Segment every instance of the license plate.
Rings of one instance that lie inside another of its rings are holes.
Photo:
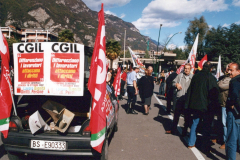
[[[66,142],[64,141],[49,141],[35,140],[31,140],[31,148],[36,149],[54,150],[66,150]]]

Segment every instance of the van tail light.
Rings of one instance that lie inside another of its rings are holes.
[[[16,124],[12,121],[10,121],[9,126],[9,131],[14,132],[18,132],[18,128]]]
[[[90,136],[91,132],[90,131],[90,124],[89,126],[90,122],[89,124],[90,120],[86,120],[82,125],[80,132],[83,136]]]
[[[90,132],[90,126],[88,126],[82,131],[85,132]]]
[[[83,131],[82,135],[88,136],[89,134],[89,137],[91,132],[90,131],[90,127],[88,125]]]
[[[23,130],[22,126],[21,119],[17,116],[12,115],[11,118],[10,122],[9,123],[9,131],[12,132],[18,132],[19,130]]]

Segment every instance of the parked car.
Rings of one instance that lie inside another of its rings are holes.
[[[11,115],[8,137],[5,139],[1,133],[1,135],[4,146],[10,160],[14,160],[23,159],[26,154],[38,155],[69,156],[88,156],[103,160],[107,159],[108,147],[108,139],[111,134],[118,130],[118,116],[119,104],[114,94],[113,88],[107,85],[107,93],[111,103],[108,107],[108,115],[106,115],[106,124],[107,128],[106,135],[101,154],[94,150],[90,145],[91,135],[89,124],[91,117],[91,104],[92,98],[90,93],[86,86],[88,80],[86,76],[84,84],[85,87],[84,92],[84,96],[42,96],[36,95],[15,97],[15,101],[17,108],[17,115]],[[37,111],[38,111],[45,122],[49,125],[52,120],[48,121],[50,115],[41,107],[49,100],[60,104],[66,107],[66,109],[74,113],[75,115],[67,131],[63,133],[57,130],[52,130],[48,131],[40,130],[34,134],[30,131],[28,120],[31,115]],[[90,71],[84,70],[88,73]]]

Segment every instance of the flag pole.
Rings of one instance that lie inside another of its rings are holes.
[[[126,33],[126,28],[125,28],[124,41],[124,60],[123,64],[125,67],[125,45]]]
[[[11,96],[13,104],[14,112],[17,117],[17,115],[15,103],[13,98],[13,94],[11,92]],[[10,91],[11,91],[11,90],[10,89]]]
[[[8,83],[10,92],[11,94],[12,102],[14,110],[15,115],[17,116],[16,108],[13,96],[13,91],[12,93],[11,87],[12,87],[10,83]],[[10,79],[10,76],[9,77]]]

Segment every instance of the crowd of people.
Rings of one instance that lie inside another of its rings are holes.
[[[220,149],[225,149],[226,153],[227,159],[232,160],[236,159],[236,152],[240,146],[240,100],[239,96],[240,88],[240,65],[237,63],[232,63],[228,64],[224,72],[225,74],[218,79],[211,73],[212,65],[210,62],[205,62],[201,71],[197,70],[194,74],[190,72],[192,69],[190,64],[185,64],[183,72],[179,74],[176,73],[176,68],[171,68],[169,72],[165,73],[163,69],[158,79],[159,89],[159,96],[165,96],[167,101],[167,111],[170,115],[171,110],[175,116],[169,130],[166,130],[166,134],[178,134],[178,124],[180,116],[183,115],[184,119],[184,126],[181,135],[182,137],[189,136],[188,147],[190,149],[194,147],[197,139],[197,128],[201,123],[202,127],[202,143],[201,150],[207,153],[211,153],[211,143],[215,141],[211,136],[215,116],[221,114],[221,116],[217,116],[217,120],[221,121],[222,127],[219,128],[223,132],[219,132],[220,136],[217,140],[221,143]],[[150,65],[145,71],[145,75],[138,79],[137,75],[139,71],[139,67],[134,67],[133,69],[123,70],[121,76],[121,93],[118,99],[122,99],[125,93],[124,87],[126,84],[127,96],[128,96],[126,114],[137,114],[135,105],[137,98],[137,93],[140,96],[144,110],[143,114],[148,116],[149,112],[154,88],[154,79],[152,76],[153,69]],[[107,78],[107,82],[111,82],[111,79],[114,78],[114,72],[109,70],[108,76],[112,78]],[[188,128],[190,128],[190,132],[188,136]]]
[[[169,112],[173,109],[174,116],[171,129],[166,131],[166,134],[177,134],[177,127],[180,115],[184,115],[184,126],[182,132],[182,136],[187,136],[188,127],[190,128],[188,148],[192,148],[195,147],[197,136],[196,137],[197,128],[201,122],[202,126],[202,143],[201,150],[206,153],[211,153],[211,140],[214,143],[215,139],[211,139],[212,126],[214,121],[214,116],[220,112],[221,116],[216,119],[222,122],[221,132],[219,132],[221,138],[217,139],[221,144],[220,149],[225,149],[227,159],[234,160],[236,159],[236,153],[238,149],[238,144],[240,148],[240,103],[239,99],[240,85],[240,67],[238,63],[231,63],[227,65],[224,75],[217,80],[215,76],[211,74],[212,66],[210,62],[206,62],[203,66],[203,69],[194,74],[190,73],[191,68],[191,64],[185,64],[183,73],[177,74],[173,68],[169,76],[166,80],[167,110]],[[173,101],[173,106],[171,106],[171,101]],[[162,95],[162,92],[158,93]]]

